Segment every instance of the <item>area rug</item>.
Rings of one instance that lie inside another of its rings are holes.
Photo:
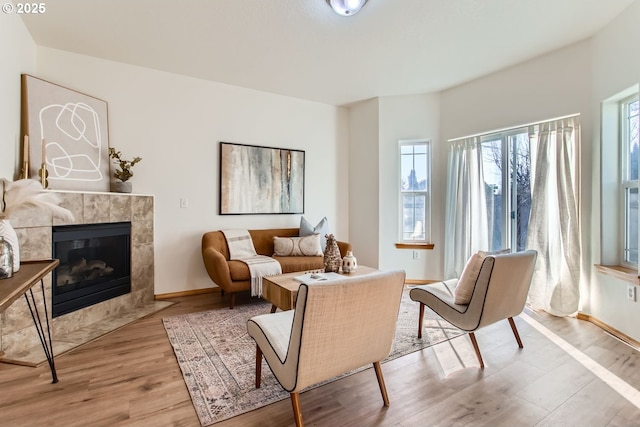
[[[203,427],[250,411],[287,398],[290,394],[283,390],[263,360],[261,389],[255,389],[255,343],[246,330],[246,321],[251,317],[269,312],[271,305],[261,299],[251,303],[237,306],[232,310],[225,308],[164,318],[163,323],[174,351],[200,422]],[[392,351],[385,362],[453,338],[463,333],[429,310],[425,310],[423,338],[417,339],[417,324],[419,304],[410,300],[407,290],[403,295]],[[349,375],[367,368],[367,366],[331,380]]]

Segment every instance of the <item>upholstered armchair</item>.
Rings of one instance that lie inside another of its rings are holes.
[[[513,317],[521,313],[525,306],[538,252],[531,250],[521,252],[506,254],[487,255],[475,254],[468,262],[460,278],[429,285],[423,285],[413,288],[410,292],[411,299],[420,303],[418,327],[418,337],[422,336],[424,309],[427,306],[447,321],[462,330],[469,331],[469,336],[482,369],[484,364],[474,332],[480,328],[507,318],[519,347],[523,348]]]
[[[301,427],[303,423],[298,393],[307,387],[368,364],[373,364],[385,406],[390,406],[380,363],[390,352],[395,332],[397,319],[404,285],[405,274],[401,271],[389,272],[378,272],[367,275],[312,284],[302,284],[298,291],[295,310],[262,315],[251,318],[247,324],[248,333],[256,342],[256,387],[260,387],[262,360],[263,356],[282,387],[290,393],[296,425]]]

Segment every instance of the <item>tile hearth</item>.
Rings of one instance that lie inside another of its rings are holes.
[[[73,212],[75,220],[69,224],[49,217],[34,209],[23,209],[10,221],[19,237],[21,261],[51,259],[52,225],[88,224],[131,221],[131,292],[67,314],[51,319],[51,274],[45,277],[44,281],[54,352],[57,355],[90,341],[140,318],[170,306],[172,302],[154,301],[154,260],[153,211],[154,201],[152,196],[111,193],[58,192],[62,200],[61,205]],[[38,364],[46,360],[25,301],[22,297],[12,304],[0,317],[0,349],[4,354],[0,361],[30,365]],[[37,300],[41,300],[41,290],[39,285],[33,288]]]
[[[54,355],[58,356],[80,346],[96,339],[106,334],[114,331],[134,321],[164,309],[174,304],[173,302],[163,301],[154,301],[144,305],[135,307],[124,313],[118,313],[93,323],[81,326],[76,329],[62,335],[59,335],[53,338],[53,347]],[[0,360],[1,362],[33,366],[46,362],[46,358],[42,347],[39,343],[36,345],[11,354],[5,354]]]

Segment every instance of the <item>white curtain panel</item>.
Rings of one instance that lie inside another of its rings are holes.
[[[580,125],[578,117],[574,117],[541,124],[538,134],[537,153],[532,169],[534,173],[531,210],[528,230],[527,247],[538,251],[537,263],[529,295],[529,304],[536,309],[541,309],[558,316],[565,316],[575,313],[579,308],[580,299],[579,290],[579,283],[581,272],[581,256],[580,227],[578,209],[578,165]]]
[[[483,166],[481,145],[479,138],[473,137],[452,142],[449,149],[446,209],[445,239],[444,270],[446,279],[460,276],[469,257],[478,250],[487,248],[489,244],[486,193],[483,176]]]

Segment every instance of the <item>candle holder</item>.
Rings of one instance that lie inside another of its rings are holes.
[[[20,179],[28,179],[29,177],[29,162],[24,160],[20,176]]]
[[[48,188],[48,179],[47,181],[48,176],[48,172],[46,168],[46,164],[42,163],[39,171],[39,175],[41,182],[43,188]]]

